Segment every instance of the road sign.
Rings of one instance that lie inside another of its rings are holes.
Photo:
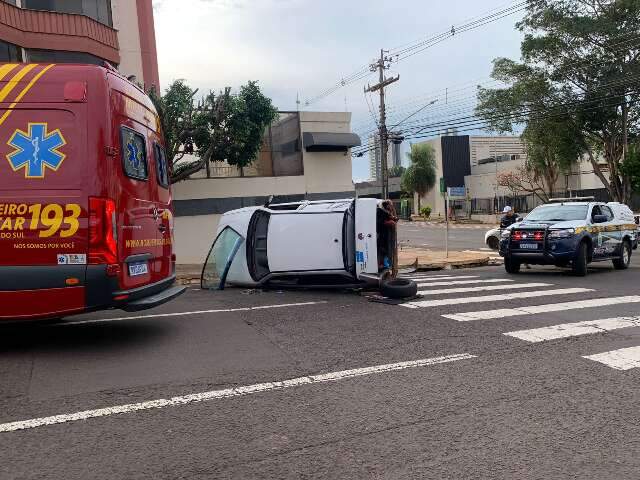
[[[448,187],[447,190],[449,198],[455,199],[456,198],[466,198],[466,189],[463,185],[463,187]]]
[[[439,185],[440,187],[440,193],[445,193],[446,191],[444,178],[442,177],[440,177]]]

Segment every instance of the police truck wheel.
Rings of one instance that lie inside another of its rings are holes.
[[[512,274],[516,274],[520,272],[521,263],[514,260],[509,257],[505,257],[504,262],[505,269],[507,273]]]
[[[625,240],[622,245],[621,254],[619,258],[613,260],[613,264],[615,269],[622,270],[627,269],[630,263],[631,255],[631,247],[629,241]]]
[[[581,242],[576,253],[576,256],[572,263],[572,269],[573,273],[577,276],[586,276],[587,272],[588,256],[588,248],[586,242]]]

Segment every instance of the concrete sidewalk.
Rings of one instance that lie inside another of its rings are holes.
[[[419,270],[436,270],[448,268],[462,268],[487,265],[489,260],[489,256],[484,254],[471,252],[450,251],[447,258],[444,251],[433,251],[426,249],[405,247],[398,253],[399,261],[399,269],[403,270],[411,268]],[[202,270],[202,265],[194,264],[178,264],[176,268],[177,282],[183,284],[199,284]]]

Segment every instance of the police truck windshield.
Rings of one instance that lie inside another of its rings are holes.
[[[587,218],[588,205],[575,205],[557,204],[555,205],[544,205],[536,208],[524,219],[529,222],[543,222],[550,221],[554,222],[578,220],[583,220]]]

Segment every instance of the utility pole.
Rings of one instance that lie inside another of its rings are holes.
[[[385,57],[385,50],[381,49],[380,54],[380,59],[370,65],[370,70],[374,71],[378,70],[379,74],[379,83],[375,85],[365,88],[365,93],[379,91],[380,99],[380,111],[379,134],[379,138],[381,149],[381,167],[382,199],[388,198],[388,174],[387,163],[388,141],[388,134],[386,124],[386,112],[384,90],[385,87],[399,80],[399,75],[385,80],[384,70],[389,68],[391,61],[391,57]]]

